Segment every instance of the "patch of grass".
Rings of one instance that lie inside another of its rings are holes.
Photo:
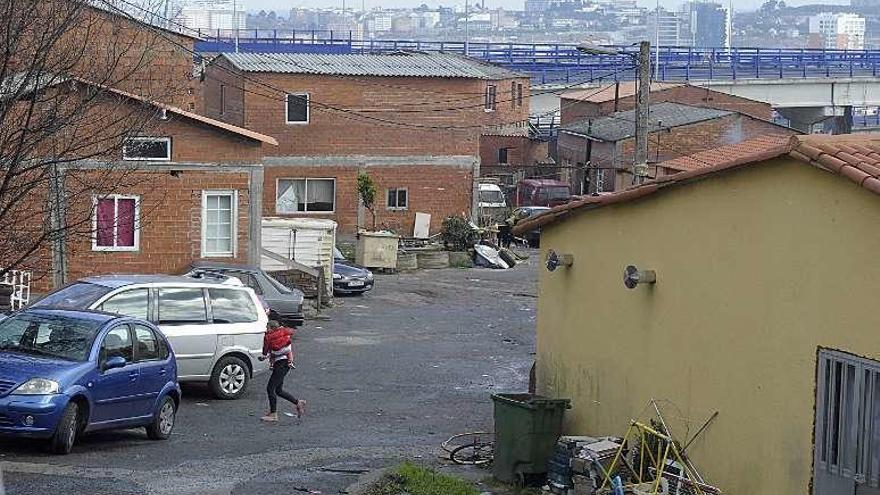
[[[457,478],[436,472],[435,470],[407,462],[402,464],[386,475],[367,491],[365,495],[397,495],[405,493],[411,495],[479,495],[479,491],[473,486],[467,482]]]

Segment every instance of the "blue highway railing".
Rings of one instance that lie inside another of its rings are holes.
[[[530,74],[534,84],[575,84],[579,82],[629,80],[636,76],[633,67],[637,46],[605,46],[601,48],[618,54],[597,54],[585,53],[572,44],[532,43],[510,43],[406,40],[360,40],[353,38],[350,32],[312,31],[243,30],[238,33],[240,51],[258,53],[365,53],[403,50],[424,51],[440,51],[464,54],[517,71]],[[880,50],[843,50],[768,48],[714,48],[662,47],[652,54],[652,63],[659,57],[659,66],[653,67],[655,80],[664,81],[809,78],[877,77],[880,73]],[[196,50],[203,54],[234,51],[234,32],[201,33],[206,40],[197,43]]]

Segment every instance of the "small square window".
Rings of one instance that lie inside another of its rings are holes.
[[[288,94],[286,98],[286,123],[291,124],[307,124],[309,121],[309,93],[296,93],[294,94]]]
[[[406,188],[393,188],[387,190],[387,202],[386,204],[388,209],[406,209],[408,206],[408,192]]]
[[[94,197],[92,249],[96,251],[137,251],[139,247],[139,196],[126,196],[113,195],[102,197]]]
[[[165,137],[156,138],[154,137],[134,137],[123,140],[123,160],[134,161],[171,161],[171,138]]]
[[[498,164],[507,164],[508,162],[508,149],[506,148],[501,148],[499,149],[498,150]]]

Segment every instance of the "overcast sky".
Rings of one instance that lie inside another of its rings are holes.
[[[341,6],[344,0],[238,0],[249,10],[275,10],[280,13],[288,11],[291,7],[316,7]],[[415,7],[424,3],[433,6],[441,5],[448,6],[459,4],[464,4],[464,0],[363,0],[368,8],[378,6],[393,7]],[[522,10],[525,0],[486,0],[486,5],[492,7],[501,7]],[[733,0],[734,10],[757,8],[764,0]],[[683,2],[679,0],[661,0],[661,4],[670,8],[676,8]],[[812,3],[820,3],[814,0],[788,0],[789,5],[802,5]],[[361,0],[345,0],[348,6],[360,7]],[[848,4],[849,0],[825,0],[821,3],[829,3]],[[642,4],[651,7],[655,5],[655,0],[639,0]],[[730,0],[722,0],[724,4],[728,4]]]

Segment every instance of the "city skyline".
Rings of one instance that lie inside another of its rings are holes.
[[[342,0],[237,0],[247,11],[273,10],[277,12],[285,12],[297,7],[309,8],[332,7],[340,7],[344,4]],[[363,0],[363,4],[368,8],[381,7],[395,8],[416,7],[424,3],[430,7],[445,6],[452,6],[464,4],[465,0]],[[485,0],[486,5],[492,8],[502,7],[513,10],[523,10],[524,0]],[[792,0],[785,3],[790,5],[825,4],[849,4],[849,0],[826,0],[822,1],[800,0]],[[734,10],[758,8],[765,0],[733,0]],[[667,8],[676,9],[682,4],[684,0],[661,0],[661,5]],[[362,2],[358,0],[344,0],[347,8],[359,8]],[[646,7],[653,7],[657,2],[650,0],[640,0],[639,4]],[[719,2],[729,6],[729,0]],[[472,0],[475,4],[481,0]]]

